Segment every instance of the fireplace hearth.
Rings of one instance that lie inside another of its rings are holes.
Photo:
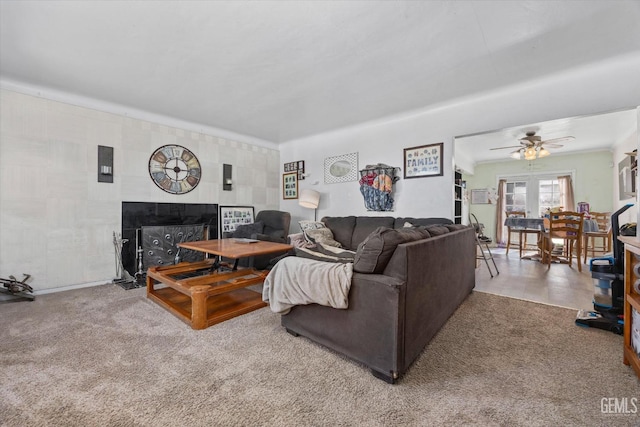
[[[190,261],[202,259],[202,255],[195,252],[178,249],[176,245],[181,242],[209,239],[217,239],[218,233],[218,204],[166,203],[139,202],[122,202],[122,239],[127,241],[122,245],[122,267],[133,277],[139,276],[144,273],[149,266],[160,265],[172,265],[176,260],[183,261]]]

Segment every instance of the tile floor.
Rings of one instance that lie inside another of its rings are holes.
[[[483,292],[575,309],[593,309],[594,286],[588,264],[582,264],[582,272],[579,272],[574,259],[572,267],[566,264],[554,264],[548,269],[546,265],[534,260],[520,259],[518,250],[511,249],[507,256],[504,248],[491,248],[498,269],[500,273],[491,278],[485,263],[481,258],[476,271],[476,283],[475,290]],[[489,263],[493,270],[493,265],[489,259]]]

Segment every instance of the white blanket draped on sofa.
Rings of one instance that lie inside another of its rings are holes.
[[[269,303],[272,311],[276,313],[287,314],[293,306],[310,304],[314,303],[340,309],[348,309],[348,298],[353,272],[353,263],[334,263],[312,260],[305,258],[290,256],[279,261],[273,268],[265,279],[263,286],[262,300]]]

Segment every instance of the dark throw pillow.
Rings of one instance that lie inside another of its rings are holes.
[[[430,237],[430,233],[421,228],[406,228],[394,229],[383,227],[379,227],[373,232],[359,245],[355,255],[354,266],[354,271],[362,273],[382,273],[398,245],[404,243],[419,240]]]
[[[248,224],[239,225],[233,233],[233,238],[252,238],[253,235],[262,233],[264,229],[264,223],[260,221],[254,223]]]

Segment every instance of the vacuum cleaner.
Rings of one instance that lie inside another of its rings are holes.
[[[594,306],[593,310],[580,310],[575,321],[578,326],[591,327],[606,330],[622,335],[624,328],[623,308],[624,296],[624,244],[618,240],[620,230],[618,216],[634,205],[628,204],[612,214],[611,219],[613,246],[613,253],[600,258],[592,258],[590,262],[590,269],[594,283],[595,290],[593,302]]]

